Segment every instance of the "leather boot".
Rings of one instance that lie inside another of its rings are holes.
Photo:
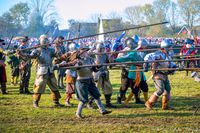
[[[152,96],[151,94],[151,96],[147,102],[146,101],[145,105],[147,109],[152,109],[153,106],[156,101],[157,103],[157,101],[159,97],[153,94]]]
[[[117,98],[117,104],[121,104],[121,97],[119,95]]]
[[[1,88],[2,94],[8,94],[6,90],[6,83],[1,83]]]
[[[133,96],[134,95],[133,92],[130,92],[129,96],[127,98],[124,103],[126,107],[127,106],[128,107],[129,102]]]
[[[27,94],[33,94],[28,90],[29,86],[29,80],[27,80],[27,81],[24,85],[25,90],[24,93]]]
[[[20,88],[19,92],[20,94],[24,94],[24,86],[20,81]]]
[[[162,100],[162,109],[165,110],[174,110],[174,108],[169,106],[168,104],[170,99],[170,95],[169,94],[167,95],[163,95]]]
[[[14,85],[14,76],[11,76],[11,85]]]
[[[64,105],[60,104],[58,99],[54,99],[53,102],[55,107],[64,107]]]
[[[34,93],[36,94],[33,94],[33,106],[34,108],[38,108],[39,107],[39,103],[41,96],[42,95],[38,93]]]
[[[25,87],[25,92],[23,93],[28,94],[32,94],[28,89],[28,87]]]
[[[140,98],[140,92],[137,94],[135,94],[135,103],[138,104],[144,104],[144,103]]]
[[[115,108],[117,107],[112,104],[111,103],[111,98],[112,94],[106,94],[108,95],[104,95],[106,100],[106,107],[111,108]]]
[[[148,100],[148,92],[143,92],[143,94],[145,102],[149,101]]]

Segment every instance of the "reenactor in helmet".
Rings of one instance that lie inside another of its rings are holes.
[[[180,51],[180,55],[182,58],[190,59],[191,58],[195,58],[193,57],[197,54],[198,50],[195,48],[194,41],[193,39],[187,38],[185,41],[185,43]],[[182,67],[183,69],[186,62],[186,67],[189,68],[195,68],[197,65],[197,61],[182,61]],[[188,71],[185,72],[187,72],[186,74],[188,77]],[[188,56],[186,57],[182,57],[183,56]],[[192,57],[189,57],[190,56]]]
[[[71,106],[70,101],[71,97],[72,99],[72,94],[76,93],[75,92],[75,85],[77,76],[77,72],[76,71],[71,69],[67,69],[65,73],[66,73],[66,98],[65,102],[66,106],[70,107]],[[72,53],[77,51],[80,47],[79,45],[73,42],[70,42],[68,45],[68,49],[69,49],[68,53]]]
[[[30,94],[30,92],[28,88],[29,88],[29,82],[31,74],[31,60],[28,58],[27,58],[20,56],[19,58],[20,62],[19,66],[20,80],[20,92],[18,93],[23,94]],[[21,42],[19,48],[18,48],[19,50],[28,48],[29,47],[28,44],[28,39],[29,41],[28,37],[25,37],[21,39]],[[24,51],[26,52],[22,52],[25,54],[30,54],[30,51]]]
[[[142,89],[145,101],[146,102],[148,99],[148,84],[146,82],[146,77],[144,73],[145,72],[139,72],[137,71],[132,73],[135,75],[132,77],[134,86],[133,90],[131,91],[128,97],[125,101],[125,103],[127,106],[133,95],[135,96],[135,103],[138,104],[144,104],[144,103],[142,100],[141,102],[140,96],[140,92]],[[140,39],[138,42],[138,47],[134,50],[142,50],[146,48],[148,44],[148,42],[144,39]],[[137,54],[140,58],[140,60],[143,60],[145,55],[145,53],[143,52],[138,51]],[[140,68],[136,66],[136,70]]]
[[[63,43],[64,37],[63,36],[59,36],[55,41],[55,47],[58,47],[61,52],[61,54],[64,54],[66,51]],[[62,88],[63,90],[64,86],[63,79],[65,75],[65,69],[61,68],[57,71],[58,73],[58,84],[59,88]],[[55,64],[61,63],[56,57],[55,62]]]
[[[106,107],[114,108],[117,106],[112,105],[111,102],[111,98],[113,89],[109,78],[109,72],[106,66],[103,66],[99,68],[99,71],[92,73],[94,74],[94,78],[97,83],[97,88],[102,88],[104,96],[105,96],[106,103]],[[109,63],[109,59],[108,55],[104,54],[100,54],[102,55],[96,55],[95,57],[96,61],[95,59],[95,64],[100,64],[98,65],[105,63]],[[104,53],[105,51],[105,47],[103,43],[98,43],[96,47],[96,52],[99,53]]]
[[[5,53],[3,50],[3,45],[5,45],[4,40],[2,39],[0,39],[0,78],[1,92],[3,94],[7,94],[6,89],[6,81],[7,83],[6,71],[5,66],[6,66],[4,62],[5,62],[6,58]]]
[[[152,71],[153,79],[156,90],[150,97],[146,103],[145,104],[146,108],[148,109],[152,109],[153,106],[156,101],[158,100],[159,96],[163,95],[162,96],[162,108],[163,110],[172,109],[169,105],[171,90],[170,83],[168,77],[169,74],[172,74],[176,71],[172,70],[167,70],[159,71],[155,70],[161,68],[176,68],[176,66],[174,62],[167,62],[167,60],[172,60],[172,56],[169,55],[170,51],[166,49],[169,48],[173,45],[172,44],[168,39],[166,39],[161,42],[161,50],[157,51],[153,53],[150,53],[145,56],[144,61],[149,61],[162,60],[166,60],[166,62],[157,62],[151,63],[151,65],[152,69],[156,69],[154,70]],[[149,63],[144,63],[143,67],[145,71],[149,71],[148,70]]]
[[[127,89],[130,87],[133,89],[133,79],[129,78],[128,73],[129,73],[129,69],[126,67],[122,67],[121,78],[121,85],[119,91],[119,96],[117,98],[117,103],[120,104],[121,104],[121,101],[123,101],[127,98],[125,97]],[[125,40],[126,47],[122,50],[125,51],[132,50],[137,47],[137,42],[134,42],[136,41],[132,38],[130,37]],[[118,56],[118,58],[122,57],[125,56],[123,57],[127,56],[127,53],[119,53]],[[116,61],[118,62],[118,59]],[[123,62],[121,61],[119,61],[119,62]]]
[[[39,39],[39,42],[42,46],[34,50],[29,54],[25,54],[20,52],[21,51],[17,51],[17,54],[21,57],[25,57],[33,59],[36,59],[38,63],[37,62],[36,73],[36,77],[33,90],[34,94],[33,95],[33,105],[36,109],[37,108],[39,107],[39,103],[42,93],[44,93],[46,87],[46,83],[48,85],[51,91],[51,93],[54,105],[57,107],[61,107],[62,106],[59,102],[59,100],[61,97],[61,96],[58,89],[57,81],[54,74],[52,66],[53,66],[52,63],[54,57],[58,56],[62,55],[61,54],[58,48],[56,46],[55,49],[49,47],[49,45],[46,45],[49,43],[48,39],[46,35],[41,35]]]
[[[92,67],[87,67],[75,68],[74,71],[75,69],[77,73],[76,88],[76,94],[79,101],[78,106],[76,113],[76,117],[79,118],[83,118],[82,115],[82,110],[84,106],[88,101],[88,95],[90,95],[94,98],[97,105],[99,109],[101,114],[103,115],[111,113],[111,111],[107,111],[100,99],[100,95],[101,96],[99,91],[95,84],[94,80],[93,75],[92,76],[93,71],[98,71],[98,67],[94,67],[90,66]],[[92,65],[94,64],[94,60],[88,54],[88,48],[82,48],[77,51],[71,54],[70,57],[71,58],[67,65],[69,65],[71,61],[73,65],[73,66]],[[62,56],[63,60],[65,57],[63,56]],[[67,59],[67,54],[66,56]]]

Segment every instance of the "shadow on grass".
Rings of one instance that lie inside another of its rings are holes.
[[[194,114],[191,112],[192,113],[188,112],[182,112],[172,111],[168,112],[170,111],[164,111],[162,112],[158,111],[160,112],[154,111],[150,111],[149,113],[145,113],[143,112],[140,114],[136,113],[130,114],[119,114],[115,116],[111,115],[108,117],[113,118],[133,118],[144,117],[142,118],[147,117],[147,118],[150,117],[169,117],[167,116],[174,117],[186,117],[190,116],[190,117]]]

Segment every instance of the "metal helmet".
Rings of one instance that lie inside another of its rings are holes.
[[[171,41],[168,39],[164,39],[166,40],[162,40],[160,47],[163,48],[170,48],[172,45]]]
[[[56,38],[55,43],[63,43],[64,37],[62,36],[60,36]]]
[[[103,43],[98,43],[96,46],[96,50],[100,52],[102,50],[100,49],[105,49],[105,47]]]
[[[194,42],[195,41],[189,38],[186,38],[185,43],[185,44],[189,44],[193,45]]]
[[[125,42],[126,46],[130,48],[134,48],[137,47],[137,43],[135,42],[133,38],[130,37],[126,39]]]
[[[140,39],[138,35],[135,35],[132,37],[137,44]]]
[[[22,39],[22,42],[28,42],[29,39],[28,36],[24,36]]]
[[[146,48],[148,45],[148,43],[146,39],[140,39],[138,42],[138,48]]]
[[[39,39],[40,45],[43,45],[49,43],[49,41],[47,35],[43,34],[44,35],[41,35]]]
[[[81,47],[79,45],[73,42],[71,42],[68,47],[69,49],[69,51],[75,51],[79,49]]]

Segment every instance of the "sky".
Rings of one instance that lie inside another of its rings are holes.
[[[139,5],[143,5],[147,3],[151,3],[154,1],[152,0],[54,0],[54,5],[58,13],[60,19],[59,20],[59,27],[60,29],[64,29],[68,28],[67,22],[69,19],[73,19],[81,21],[84,21],[89,20],[92,14],[102,14],[102,17],[105,17],[110,14],[108,13],[115,12],[119,14],[122,14],[125,8],[131,6]],[[14,5],[20,2],[27,2],[27,0],[0,0],[0,15],[7,11]]]

